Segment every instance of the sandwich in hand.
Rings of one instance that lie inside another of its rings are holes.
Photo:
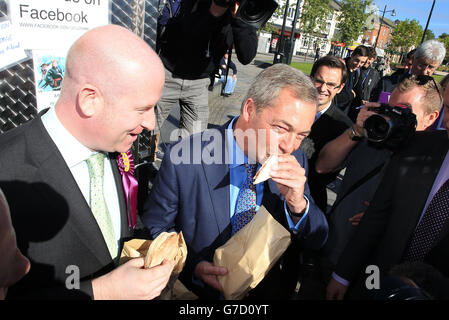
[[[278,158],[277,154],[273,154],[268,157],[268,158],[263,164],[254,177],[254,181],[253,184],[257,184],[261,182],[263,182],[271,178],[270,174],[269,174],[273,165],[277,163],[278,159]]]

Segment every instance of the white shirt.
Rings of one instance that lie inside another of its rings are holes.
[[[68,132],[59,120],[56,114],[54,107],[51,107],[41,118],[44,126],[51,138],[58,148],[61,154],[72,174],[87,203],[89,204],[90,183],[89,172],[86,160],[92,155],[96,153],[83,145],[74,137]],[[105,154],[104,179],[104,195],[113,226],[116,240],[119,240],[121,235],[121,220],[119,203],[116,184],[114,178],[111,165],[108,154]]]

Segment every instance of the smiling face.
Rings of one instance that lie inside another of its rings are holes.
[[[342,78],[342,74],[341,69],[335,68],[331,68],[327,66],[320,66],[316,72],[312,80],[319,94],[319,102],[318,111],[325,109],[331,102],[337,93],[338,94],[342,90],[344,86],[341,82]]]
[[[110,101],[106,101],[101,112],[97,115],[99,136],[97,146],[98,150],[113,152],[125,152],[129,150],[139,134],[144,130],[153,130],[155,127],[155,120],[154,107],[161,96],[163,85],[163,81],[158,82],[147,79],[148,81],[136,82],[135,87],[130,89],[127,93]]]
[[[236,141],[248,157],[262,164],[268,156],[274,153],[285,154],[289,154],[298,149],[302,141],[310,132],[316,112],[316,104],[309,102],[304,102],[294,96],[289,89],[283,88],[272,106],[263,107],[258,113],[252,99],[248,99],[244,106],[241,116],[238,121],[239,127],[247,136],[247,141],[240,140],[238,135],[236,135]]]
[[[368,59],[368,56],[352,55],[348,62],[348,67],[351,72],[353,72],[361,67],[365,64]]]

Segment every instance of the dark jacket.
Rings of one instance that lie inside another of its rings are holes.
[[[343,111],[351,105],[352,101],[355,97],[352,91],[357,84],[358,79],[358,75],[356,71],[355,72],[351,72],[348,67],[348,62],[350,58],[351,57],[349,57],[345,59],[345,60],[348,76],[345,85],[340,93],[335,96],[335,100],[337,107]]]
[[[392,93],[395,88],[400,82],[406,78],[407,78],[411,75],[408,73],[395,73],[394,75],[382,77],[375,88],[374,89],[371,94],[370,101],[374,102],[378,102],[381,94],[383,92],[387,92]]]
[[[303,149],[307,156],[309,164],[309,177],[308,181],[312,196],[318,206],[323,212],[327,212],[327,195],[326,186],[337,178],[338,172],[334,172],[326,174],[318,174],[315,169],[315,164],[321,150],[329,141],[333,140],[339,136],[348,128],[353,125],[351,121],[332,101],[332,103],[328,110],[317,119],[311,128],[311,132],[307,138],[301,143],[301,149]]]
[[[209,13],[210,1],[183,0],[178,13],[175,17],[170,18],[165,26],[158,25],[157,51],[166,69],[172,72],[174,76],[192,80],[206,78],[215,70],[224,54],[234,43],[236,55],[242,64],[248,64],[254,58],[257,51],[257,30],[238,19],[233,19],[228,11],[218,19]]]

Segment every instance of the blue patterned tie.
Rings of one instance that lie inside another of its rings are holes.
[[[104,166],[104,154],[99,152],[89,157],[86,161],[88,166],[90,179],[90,204],[91,210],[96,220],[104,238],[110,253],[112,259],[116,258],[118,254],[118,246],[107,205],[104,197],[103,188]]]
[[[412,239],[404,257],[403,260],[408,261],[422,261],[430,250],[441,231],[449,216],[449,180],[447,180],[434,196],[431,201],[424,214],[413,235]]]
[[[232,235],[233,235],[247,224],[252,219],[256,212],[256,187],[253,183],[253,179],[257,169],[257,164],[244,164],[247,174],[246,180],[243,185],[240,189],[238,194],[237,201],[235,209],[235,213],[231,219],[232,231]]]

